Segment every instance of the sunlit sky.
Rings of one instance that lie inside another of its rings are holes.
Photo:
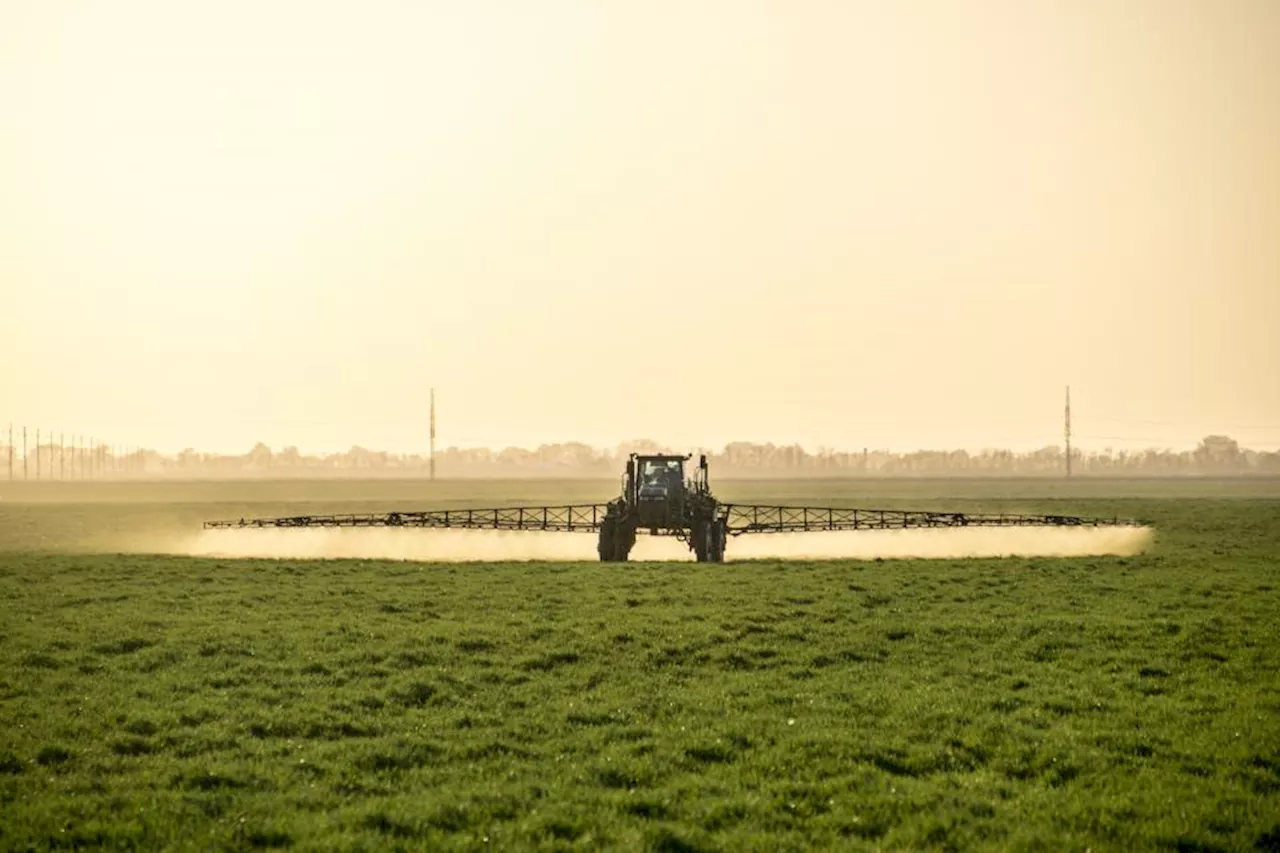
[[[842,448],[1035,447],[1060,442],[1063,387],[1070,383],[1080,446],[1191,446],[1207,432],[1225,432],[1254,447],[1280,448],[1280,9],[1276,0],[1025,0],[609,2],[605,0],[94,2],[0,1],[0,430],[10,421],[133,445],[242,452],[257,441],[314,452],[360,445],[408,452],[426,447],[429,387],[437,388],[440,447],[578,440],[603,446],[642,436],[689,447],[747,440]]]

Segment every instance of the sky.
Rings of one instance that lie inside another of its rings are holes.
[[[430,388],[438,395],[438,446],[521,445],[574,440],[605,447],[643,436],[681,447],[718,447],[735,440],[841,448],[1034,448],[1061,442],[1064,386],[1070,385],[1079,447],[1189,447],[1207,433],[1226,433],[1255,448],[1280,448],[1280,4],[1270,0],[874,0],[634,0],[474,0],[467,2],[232,0],[217,3],[0,1],[0,420],[135,446],[241,453],[257,441],[319,453],[359,445],[408,453],[426,448]]]

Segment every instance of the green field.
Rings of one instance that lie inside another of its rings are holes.
[[[607,499],[615,483],[312,483],[0,486],[0,846],[4,849],[171,849],[1082,850],[1280,850],[1280,481],[962,481],[734,482],[715,487],[726,500],[1132,516],[1152,522],[1159,534],[1148,553],[1127,557],[787,562],[582,564],[200,559],[147,553],[182,540],[207,517]]]

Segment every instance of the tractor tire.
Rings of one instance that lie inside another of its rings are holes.
[[[635,545],[637,533],[635,527],[625,523],[619,523],[615,539],[615,561],[628,562],[630,551]]]
[[[631,527],[622,519],[614,517],[607,517],[602,521],[598,543],[598,553],[601,561],[608,562],[624,562],[628,560],[630,551],[634,545],[636,536],[635,529]]]
[[[599,533],[598,546],[599,559],[604,562],[616,561],[617,545],[617,520],[613,518],[605,518],[602,522]]]
[[[721,519],[717,519],[709,525],[709,533],[708,558],[710,562],[723,563],[727,541],[727,523]]]
[[[710,561],[712,538],[712,525],[705,522],[695,522],[691,532],[691,541],[697,562],[701,563]]]

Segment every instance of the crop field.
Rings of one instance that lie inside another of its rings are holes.
[[[1147,552],[1129,556],[631,563],[256,559],[184,556],[181,544],[205,518],[607,499],[616,483],[492,483],[0,484],[0,849],[589,850],[1280,850],[1280,481],[1071,481],[793,481],[714,484],[723,499],[862,506],[1121,515],[1150,521],[1157,533]]]

